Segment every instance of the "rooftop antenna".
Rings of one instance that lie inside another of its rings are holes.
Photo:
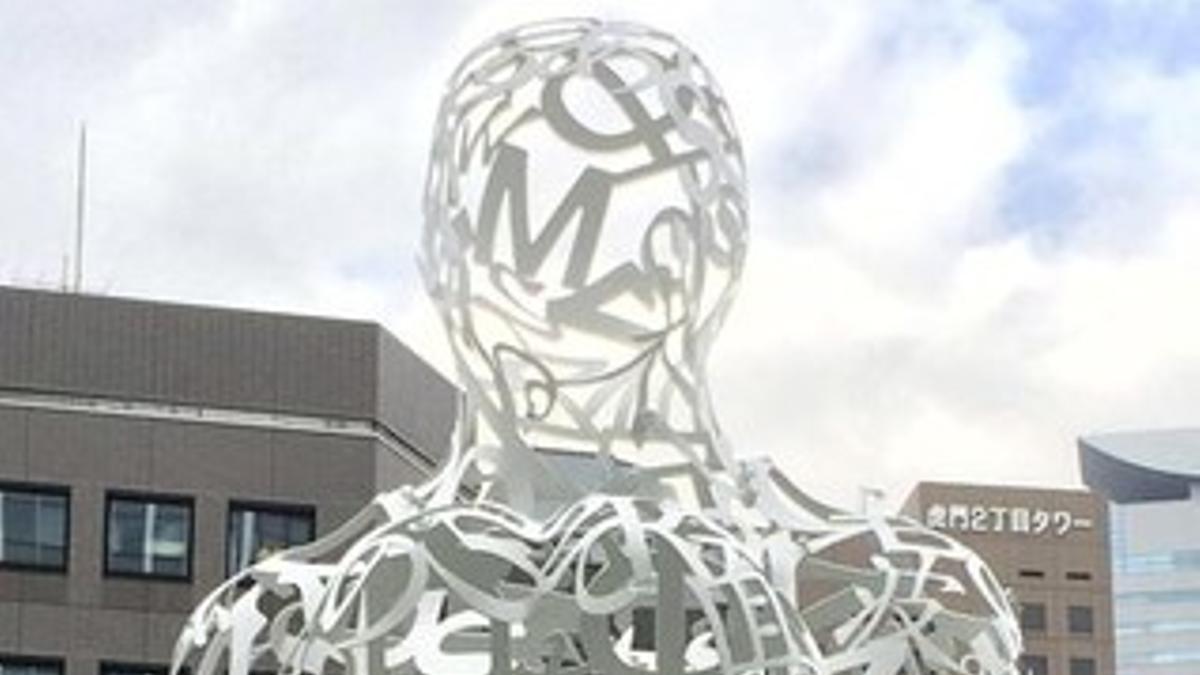
[[[872,501],[883,500],[886,496],[886,492],[882,489],[877,487],[865,485],[859,485],[859,511],[862,516],[871,516],[873,512],[871,508]]]
[[[85,216],[86,194],[87,130],[86,121],[81,121],[77,154],[76,180],[76,213],[75,248],[72,291],[78,293],[82,292],[83,270],[83,247]]]

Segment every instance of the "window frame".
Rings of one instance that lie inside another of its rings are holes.
[[[318,539],[317,524],[317,510],[316,505],[258,500],[232,499],[227,503],[224,536],[225,540],[224,557],[225,579],[230,578],[240,571],[231,569],[230,562],[233,544],[229,534],[234,524],[235,512],[253,511],[271,513],[280,515],[301,516],[310,518],[312,526],[312,538],[309,543]]]
[[[72,535],[71,524],[72,499],[70,486],[59,484],[20,481],[0,480],[0,491],[23,492],[40,495],[62,496],[65,500],[63,536],[64,552],[62,565],[41,565],[22,562],[16,562],[0,559],[0,570],[52,574],[69,574]],[[0,654],[0,659],[5,659],[8,655]],[[0,540],[0,548],[4,545]]]
[[[104,521],[102,547],[102,573],[105,578],[112,578],[162,581],[178,583],[192,583],[194,576],[195,557],[196,519],[195,498],[184,494],[117,489],[105,491],[104,508]],[[110,569],[110,540],[112,503],[120,500],[147,503],[156,503],[185,506],[189,513],[187,544],[186,570],[184,576],[153,572],[138,572]]]
[[[0,652],[0,664],[13,664],[19,666],[50,666],[56,668],[59,675],[66,675],[66,663],[64,657],[23,654],[19,654],[7,652]]]

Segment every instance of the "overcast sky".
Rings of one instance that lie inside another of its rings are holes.
[[[750,168],[752,247],[742,293],[712,359],[718,411],[734,443],[745,454],[768,453],[817,495],[852,506],[860,484],[883,487],[894,504],[921,478],[1057,486],[1078,485],[1075,437],[1100,430],[1200,424],[1200,26],[1200,3],[1165,0],[822,2],[361,2],[124,0],[104,3],[8,0],[0,5],[0,282],[56,285],[72,236],[74,147],[79,119],[89,121],[91,165],[85,288],[92,292],[379,320],[445,372],[448,358],[413,264],[424,160],[441,83],[464,51],[500,28],[529,19],[568,14],[639,20],[677,34],[705,59],[723,83],[744,139]]]

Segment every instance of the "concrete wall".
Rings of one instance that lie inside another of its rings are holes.
[[[376,343],[378,370],[375,414],[379,420],[408,444],[429,455],[428,459],[437,464],[444,459],[454,422],[454,414],[458,404],[458,390],[424,363],[407,347],[386,331],[376,330]]]
[[[133,300],[0,288],[0,389],[68,393],[104,397],[340,417],[373,418],[376,410],[377,326],[367,323],[155,303]]]

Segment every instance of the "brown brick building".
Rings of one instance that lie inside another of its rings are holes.
[[[903,513],[952,536],[974,549],[992,566],[1002,584],[1013,590],[1018,604],[1026,649],[1021,671],[1033,675],[1114,675],[1111,575],[1106,501],[1087,491],[922,482],[912,491],[903,508]]]
[[[297,543],[327,532],[366,503],[377,491],[428,476],[447,445],[457,395],[452,386],[378,325],[367,323],[0,288],[0,675],[116,675],[159,672],[167,663],[174,638],[186,614],[216,583],[266,549]]]

